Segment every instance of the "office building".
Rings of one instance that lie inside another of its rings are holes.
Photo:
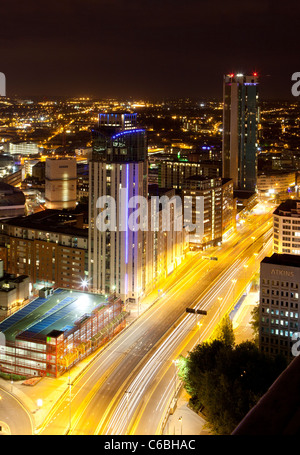
[[[43,151],[43,148],[40,148],[37,143],[27,142],[8,142],[4,144],[4,151],[9,154],[12,155],[36,155]]]
[[[257,145],[259,114],[258,103],[258,78],[255,72],[252,76],[240,74],[232,74],[224,76],[223,89],[223,132],[222,153],[223,177],[233,179],[235,190],[255,192],[257,181]]]
[[[237,200],[234,196],[233,181],[232,179],[227,179],[223,178],[222,181],[222,238],[223,238],[231,234],[235,231],[236,227],[237,204]]]
[[[179,189],[183,188],[187,178],[197,175],[207,177],[211,177],[213,178],[221,176],[220,162],[195,162],[181,161],[176,159],[174,160],[166,160],[159,163],[158,182],[161,187],[166,188],[172,188]]]
[[[153,184],[149,186],[148,195],[149,195],[148,204],[148,212],[149,228],[147,233],[146,254],[146,292],[150,291],[178,267],[184,258],[186,253],[189,248],[189,236],[187,230],[183,227],[177,230],[177,225],[182,219],[182,211],[180,206],[171,202],[176,196],[175,190],[162,188],[157,185]],[[168,209],[163,203],[155,204],[154,199],[156,197],[162,201],[164,197],[168,198],[170,202]],[[165,222],[169,223],[169,229],[166,229]],[[168,219],[163,218],[167,214]]]
[[[76,207],[77,197],[77,166],[75,158],[46,158],[45,177],[45,204],[48,209],[56,209],[60,210],[65,209],[72,209]]]
[[[296,255],[274,253],[271,257],[265,257],[261,263],[260,272],[260,300],[259,323],[259,344],[261,351],[270,355],[283,354],[289,362],[293,357],[291,349],[294,342],[293,334],[299,332],[299,311],[300,257]]]
[[[280,170],[272,170],[272,172],[263,172],[258,174],[257,181],[257,188],[259,197],[269,199],[273,198],[277,201],[278,200],[285,201],[288,197],[290,192],[294,191],[295,186],[296,182],[296,172],[292,171],[288,172]]]
[[[188,197],[192,198],[192,223],[196,225],[199,232],[195,232],[194,234],[189,236],[190,245],[193,247],[199,247],[205,249],[211,246],[216,246],[222,242],[222,178],[209,178],[197,175],[187,178],[182,191],[183,198]],[[196,197],[203,198],[203,206],[196,207]]]
[[[300,255],[300,200],[296,200],[288,199],[277,207],[273,214],[273,244],[274,252],[279,254],[283,253],[285,254]]]

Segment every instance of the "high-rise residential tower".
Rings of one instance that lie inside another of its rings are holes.
[[[148,172],[146,131],[137,127],[137,114],[108,113],[99,115],[98,126],[93,129],[93,149],[90,157],[89,168],[89,285],[91,290],[104,293],[116,293],[125,302],[138,302],[145,288],[146,250],[146,232],[142,230],[133,231],[127,226],[122,225],[122,221],[127,222],[132,211],[128,204],[130,199],[134,196],[142,196],[147,199],[148,189]],[[98,200],[103,196],[109,196],[116,202],[116,230],[100,230],[96,220],[101,210]],[[120,194],[122,189],[122,199]]]
[[[253,193],[256,189],[257,169],[257,142],[259,117],[258,100],[258,78],[255,72],[252,76],[240,74],[232,74],[224,76],[223,89],[223,144],[222,148],[223,178],[229,178],[233,179],[235,190],[249,191]]]

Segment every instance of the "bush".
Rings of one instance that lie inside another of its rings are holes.
[[[10,380],[17,381],[23,380],[27,378],[26,376],[19,375],[6,373],[0,372],[0,377],[6,380]]]

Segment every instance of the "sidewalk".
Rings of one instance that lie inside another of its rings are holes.
[[[252,319],[251,312],[258,304],[259,298],[259,291],[252,291],[247,294],[242,304],[235,315],[232,321],[236,344],[249,340],[249,341],[253,341],[253,331],[252,327],[250,323]]]
[[[204,418],[200,416],[188,407],[189,396],[186,391],[182,389],[179,395],[176,408],[173,414],[174,415],[170,415],[165,427],[164,435],[209,435],[211,434],[209,430],[205,428],[206,422]]]

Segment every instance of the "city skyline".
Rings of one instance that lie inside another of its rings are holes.
[[[271,1],[209,0],[68,0],[43,3],[15,0],[2,6],[0,34],[1,63],[0,70],[0,435],[99,435],[103,450],[203,450],[201,435],[282,435],[299,433],[300,297],[300,71],[297,33],[300,6],[293,1],[277,4]]]
[[[148,0],[142,4],[134,0],[127,2],[120,0],[98,2],[91,0],[84,2],[52,2],[41,6],[32,0],[24,4],[20,2],[8,3],[3,7],[0,37],[2,54],[0,70],[6,75],[8,96],[28,97],[33,96],[91,96],[99,98],[116,97],[155,98],[171,97],[222,98],[222,75],[233,72],[249,73],[256,71],[259,75],[262,87],[261,99],[291,99],[291,76],[297,70],[297,16],[299,5],[290,3],[289,8],[266,1],[246,3],[233,0],[225,3],[217,0],[213,4],[192,0],[182,3],[178,1],[152,2]]]

